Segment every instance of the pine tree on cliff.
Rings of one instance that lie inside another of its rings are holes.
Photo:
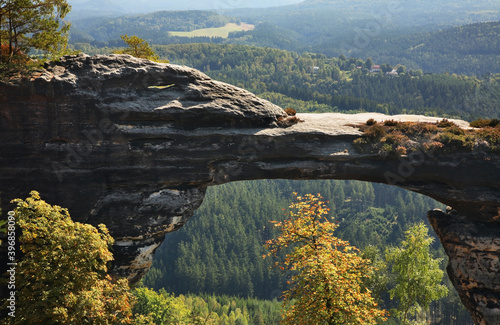
[[[136,36],[121,35],[122,40],[126,43],[128,47],[124,49],[115,51],[112,53],[119,54],[128,54],[138,58],[142,58],[157,62],[166,63],[170,62],[167,60],[160,60],[159,56],[155,54],[155,53],[148,43],[143,39]]]
[[[67,50],[68,33],[70,25],[65,23],[61,24],[61,20],[67,15],[71,8],[68,4],[66,0],[45,0],[41,1],[27,0],[8,0],[6,1],[0,1],[0,42],[1,48],[0,63],[0,67],[4,68],[13,63],[21,66],[27,62],[27,56],[30,50],[38,50],[50,57],[55,57],[60,55]]]

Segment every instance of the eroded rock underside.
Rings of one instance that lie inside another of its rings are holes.
[[[154,63],[124,55],[94,56],[79,55],[63,58],[29,80],[0,85],[1,140],[0,147],[0,184],[3,211],[11,209],[10,200],[17,197],[26,198],[31,190],[37,190],[47,202],[68,208],[74,220],[94,224],[105,223],[115,239],[113,273],[137,282],[150,267],[154,251],[162,242],[166,233],[178,230],[201,204],[207,187],[233,181],[259,179],[351,179],[391,184],[430,196],[452,207],[455,211],[452,215],[434,211],[428,215],[450,258],[448,272],[462,299],[478,324],[499,324],[499,249],[500,163],[498,155],[479,150],[446,153],[419,151],[400,157],[374,153],[358,153],[352,143],[364,134],[354,125],[370,118],[436,122],[437,118],[418,116],[387,116],[380,114],[298,114],[301,122],[285,128],[287,115],[282,109],[239,88],[213,80],[199,71],[181,66]],[[454,121],[463,127],[469,126],[464,121]]]

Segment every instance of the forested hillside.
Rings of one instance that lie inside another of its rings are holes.
[[[169,292],[182,293],[211,293],[255,297],[266,299],[271,298],[274,290],[283,288],[284,284],[278,271],[270,268],[272,262],[268,259],[262,259],[264,242],[276,235],[270,220],[282,220],[283,210],[292,202],[294,190],[300,194],[320,193],[330,202],[331,214],[340,224],[337,235],[362,249],[368,245],[374,245],[381,249],[390,244],[396,244],[402,239],[404,226],[423,220],[428,210],[435,208],[444,208],[441,204],[423,196],[392,187],[363,182],[345,181],[299,181],[281,180],[269,181],[259,181],[231,183],[224,185],[210,188],[204,203],[191,220],[180,230],[167,236],[164,244],[155,257],[155,266],[148,275],[144,283],[158,288],[165,287]],[[155,269],[164,269],[159,274]],[[439,242],[434,248],[439,248]]]
[[[427,73],[442,73],[446,72],[470,75],[481,76],[489,72],[497,74],[500,70],[500,64],[498,58],[500,51],[498,36],[500,32],[500,21],[494,21],[446,28],[435,31],[422,32],[418,29],[408,28],[386,32],[381,32],[371,36],[356,27],[351,26],[349,30],[344,31],[345,25],[340,23],[334,35],[335,39],[327,40],[320,39],[328,36],[319,33],[315,36],[305,37],[296,31],[282,28],[270,23],[262,23],[253,31],[242,33],[233,33],[225,43],[232,43],[272,47],[290,51],[322,53],[331,56],[345,55],[350,57],[365,58],[369,57],[379,62],[394,64],[403,64],[409,68],[422,70]],[[321,38],[308,46],[304,45],[309,42],[311,37]]]
[[[235,10],[225,11],[223,15],[208,11],[160,11],[148,14],[111,18],[99,17],[84,19],[72,18],[71,44],[86,43],[100,47],[121,45],[120,34],[136,35],[153,44],[215,43],[252,45],[270,47],[302,53],[306,52],[321,53],[331,56],[342,55],[365,59],[369,57],[377,61],[394,65],[403,64],[412,69],[420,69],[427,73],[440,73],[445,72],[481,76],[488,72],[500,73],[500,64],[496,57],[498,52],[498,32],[500,16],[500,4],[489,1],[446,3],[425,0],[416,2],[358,1],[306,1],[300,4],[276,8]],[[244,22],[256,25],[255,30],[231,33],[228,38],[216,37],[199,37],[194,39],[170,35],[171,31],[190,31],[206,28],[223,26],[231,22]]]
[[[342,55],[363,58],[371,57],[379,61],[395,64],[402,63],[413,69],[421,69],[425,72],[448,72],[452,73],[481,75],[488,71],[494,73],[500,72],[498,60],[494,60],[494,56],[484,54],[483,60],[475,60],[467,54],[453,52],[455,42],[474,44],[466,41],[471,37],[460,30],[453,31],[455,38],[439,35],[440,30],[463,25],[500,20],[500,3],[484,0],[471,2],[461,1],[456,2],[423,0],[419,1],[363,1],[311,0],[295,5],[278,8],[228,11],[228,15],[237,17],[249,23],[257,24],[264,22],[273,24],[274,30],[266,26],[266,30],[271,31],[270,35],[262,35],[267,41],[268,46],[300,52],[324,53],[330,56]],[[427,54],[419,61],[420,52],[411,52],[410,47],[422,44],[413,41],[423,38],[438,46],[425,49]],[[255,32],[251,32],[243,41],[239,40],[233,41],[246,44],[260,45],[259,25]],[[497,43],[498,37],[494,34],[488,39],[493,43]],[[439,45],[453,50],[442,56],[443,50]],[[282,41],[293,36],[288,45]],[[471,27],[481,29],[480,25]],[[428,36],[422,32],[433,33]]]
[[[472,77],[443,74],[424,74],[417,70],[407,71],[404,66],[392,66],[381,64],[381,72],[372,73],[368,70],[377,63],[369,59],[363,60],[342,56],[338,58],[317,54],[306,53],[302,54],[274,49],[233,45],[195,44],[182,45],[154,46],[156,52],[162,57],[168,58],[172,63],[188,65],[204,71],[212,77],[247,89],[284,107],[292,105],[297,111],[322,112],[326,111],[343,112],[373,111],[391,114],[404,113],[412,113],[439,116],[450,116],[473,120],[481,117],[498,118],[500,113],[497,108],[500,104],[500,76],[490,76],[480,79]],[[402,72],[397,76],[389,76],[385,74],[394,68]]]
[[[93,18],[95,19],[75,20],[72,32],[73,39],[72,42],[102,42],[115,41],[120,39],[120,35],[127,34],[145,38],[148,42],[156,44],[166,44],[173,43],[168,32],[171,31],[192,31],[198,29],[217,27],[221,27],[229,23],[240,23],[239,19],[231,18],[208,11],[159,11],[154,13],[131,16],[125,16],[109,19]]]
[[[378,21],[382,28],[391,27],[402,28],[406,26],[424,26],[428,28],[432,26],[453,26],[482,21],[499,20],[500,6],[498,2],[488,0],[466,1],[436,1],[432,0],[402,1],[372,0],[374,1],[356,0],[347,1],[339,0],[307,0],[297,4],[277,8],[257,9],[238,9],[227,11],[227,15],[240,17],[245,19],[252,18],[253,22],[262,21],[274,21],[276,25],[300,32],[304,35],[310,36],[322,30],[329,30],[332,21],[344,21],[348,27],[354,26],[363,29],[368,21]]]
[[[435,31],[402,36],[388,39],[381,37],[373,38],[372,46],[364,54],[382,62],[397,62],[412,67],[418,67],[426,72],[440,73],[449,72],[460,74],[480,76],[488,72],[500,72],[498,56],[500,52],[500,44],[498,36],[500,32],[500,20],[492,22],[478,23]]]

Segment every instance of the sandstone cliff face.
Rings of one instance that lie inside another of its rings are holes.
[[[455,210],[447,213],[437,210],[429,212],[428,217],[447,253],[450,258],[447,271],[464,304],[471,313],[475,324],[500,324],[500,223],[489,223],[471,222],[466,217],[459,215]]]
[[[26,197],[31,189],[38,190],[47,202],[67,207],[75,220],[93,224],[106,223],[116,241],[113,273],[138,281],[150,267],[154,251],[161,243],[166,233],[179,229],[192,215],[202,202],[206,187],[239,180],[286,178],[293,179],[352,179],[392,184],[430,196],[453,207],[462,218],[461,222],[472,227],[485,222],[496,226],[499,221],[500,191],[500,162],[497,155],[479,150],[449,154],[422,151],[401,157],[387,157],[378,153],[362,154],[353,149],[353,141],[363,135],[354,125],[373,117],[380,121],[391,119],[435,122],[437,118],[418,116],[385,116],[381,114],[297,114],[302,121],[284,129],[281,122],[287,116],[282,109],[239,88],[213,80],[196,70],[179,66],[154,63],[124,55],[92,56],[66,56],[59,62],[48,65],[45,71],[31,80],[25,80],[13,85],[0,84],[1,139],[0,148],[0,185],[3,209],[10,209],[9,200],[16,197]],[[478,267],[469,277],[488,277],[470,300],[466,296],[473,293],[469,284],[461,280],[462,268],[474,269],[476,259],[452,249],[446,249],[451,258],[461,262],[450,263],[450,275],[469,309],[485,324],[492,324],[485,315],[497,306],[490,293],[500,291],[500,285],[493,275]],[[473,241],[477,251],[483,252],[495,246]],[[434,222],[437,232],[446,227]],[[456,243],[466,243],[459,235]],[[446,248],[447,237],[443,234],[442,240]],[[464,127],[469,126],[465,122],[455,121]],[[498,265],[498,260],[491,260],[491,265]],[[469,236],[480,237],[480,231]]]

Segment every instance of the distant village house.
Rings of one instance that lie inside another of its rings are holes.
[[[381,69],[380,65],[372,65],[370,71],[371,72],[375,73],[376,72],[380,72],[381,70]]]
[[[396,69],[392,69],[392,71],[390,72],[386,72],[386,75],[391,76],[398,76],[398,73]]]

